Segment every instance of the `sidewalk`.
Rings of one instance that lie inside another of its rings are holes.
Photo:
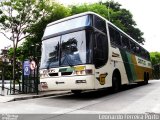
[[[36,93],[21,94],[12,95],[0,96],[0,103],[8,102],[22,100],[32,99],[36,98],[47,97],[52,96],[66,94],[71,92],[69,91],[46,91],[42,92],[39,92],[38,96]]]

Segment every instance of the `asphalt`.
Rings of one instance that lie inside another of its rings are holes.
[[[70,91],[42,91],[44,92],[39,92],[38,95],[35,93],[21,94],[10,95],[0,96],[0,103],[10,102],[13,101],[24,100],[38,98],[46,97],[58,95],[61,95],[70,93]]]

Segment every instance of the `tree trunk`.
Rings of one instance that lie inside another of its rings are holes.
[[[16,58],[16,49],[14,44],[14,48],[12,49],[14,49],[13,58],[13,94],[15,94],[15,70]]]

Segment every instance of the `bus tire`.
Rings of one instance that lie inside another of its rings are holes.
[[[71,90],[72,93],[76,95],[81,94],[82,90]]]
[[[150,76],[146,74],[148,73],[144,73],[144,85],[148,84],[149,77]]]
[[[117,70],[115,70],[112,76],[112,89],[114,93],[119,92],[121,87],[121,79],[120,72]]]
[[[149,73],[147,71],[147,79],[149,82],[150,77],[149,79]]]

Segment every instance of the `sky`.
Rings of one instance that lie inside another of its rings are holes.
[[[143,37],[144,37],[146,42],[144,44],[146,45],[142,46],[147,49],[149,52],[153,52],[156,51],[160,52],[160,41],[159,43],[160,37],[160,18],[160,14],[158,13],[160,10],[159,4],[159,0],[114,0],[114,1],[119,3],[123,6],[121,7],[124,8],[128,10],[132,13],[133,17],[133,18],[137,24],[137,27],[144,33]],[[90,3],[99,2],[100,0],[56,0],[57,1],[62,4],[67,5],[75,4]],[[13,43],[3,37],[3,35],[0,35],[0,49],[1,49],[12,44]],[[100,1],[105,1],[107,0],[102,0]]]

